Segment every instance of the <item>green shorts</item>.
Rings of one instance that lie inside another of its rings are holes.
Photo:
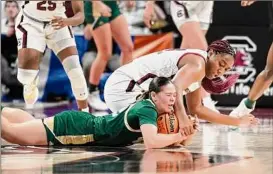
[[[94,30],[95,29],[98,27],[110,22],[120,15],[121,13],[119,9],[118,5],[116,1],[103,1],[104,4],[111,8],[111,16],[109,17],[98,17],[98,19],[95,19],[94,15],[93,17],[93,10],[92,3],[89,1],[84,1],[85,20],[85,22],[88,24],[92,24]]]
[[[47,139],[49,145],[83,145],[88,143],[92,143],[94,140],[94,121],[95,116],[85,112],[75,111],[66,111],[58,114],[57,114],[53,117],[46,118],[42,120],[45,128],[46,129]]]

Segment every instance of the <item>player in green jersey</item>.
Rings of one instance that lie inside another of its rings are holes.
[[[97,54],[95,59],[90,68],[89,77],[89,92],[90,94],[88,100],[90,106],[98,110],[104,110],[108,109],[105,103],[101,101],[99,96],[98,89],[100,78],[104,71],[106,67],[108,61],[112,55],[113,44],[112,46],[112,37],[116,42],[121,50],[120,59],[120,64],[123,65],[128,63],[133,60],[133,47],[134,47],[129,30],[128,24],[124,15],[120,12],[119,7],[117,1],[108,1],[104,0],[102,1],[98,1],[85,1],[84,5],[85,17],[86,26],[84,31],[86,39],[87,38],[92,36],[96,45],[97,50]],[[134,6],[134,1],[125,1],[126,6]]]
[[[155,77],[149,86],[149,90],[141,95],[138,101],[123,109],[116,113],[98,117],[88,113],[79,111],[67,111],[59,113],[52,117],[41,119],[35,119],[28,113],[19,109],[4,107],[1,114],[2,121],[1,124],[2,137],[9,142],[24,145],[85,145],[83,144],[101,146],[125,146],[131,144],[140,137],[143,137],[146,148],[160,148],[168,146],[175,143],[178,143],[186,139],[181,133],[171,134],[157,134],[157,116],[165,113],[169,113],[173,112],[173,108],[176,98],[176,92],[175,87],[169,79],[164,77]]]

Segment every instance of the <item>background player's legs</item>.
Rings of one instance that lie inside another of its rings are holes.
[[[128,24],[124,16],[122,15],[120,15],[110,22],[111,29],[113,37],[118,44],[121,50],[121,65],[127,64],[127,63],[131,62],[133,58],[132,59],[133,46],[134,48],[132,41],[129,31],[128,26]]]
[[[9,122],[6,118],[1,116],[1,128],[2,138],[11,143],[13,143],[23,145],[48,145],[47,140],[46,131],[42,122],[40,119],[36,119],[22,123],[13,123]]]
[[[58,52],[57,56],[58,56],[61,61],[70,81],[73,93],[77,101],[78,109],[84,111],[89,112],[87,101],[88,93],[86,81],[83,72],[82,68],[80,64],[79,58],[77,50],[75,46],[71,46],[65,48]]]
[[[90,69],[89,82],[90,83],[89,88],[90,95],[89,104],[96,109],[103,110],[107,109],[107,108],[106,104],[101,101],[99,97],[98,88],[97,88],[100,81],[101,76],[104,71],[108,61],[112,55],[112,37],[110,25],[109,23],[106,23],[102,25],[94,29],[93,28],[92,35],[93,36],[97,49],[97,55],[95,60],[92,64]]]
[[[1,113],[2,117],[4,117],[11,123],[21,123],[32,120],[36,119],[32,116],[32,115],[27,112],[20,109],[14,108],[5,107],[3,108]]]
[[[268,52],[266,65],[264,70],[258,75],[252,87],[248,96],[248,99],[252,101],[256,101],[258,99],[262,96],[264,91],[272,84],[273,78],[273,43],[272,43],[270,48]]]
[[[182,42],[180,47],[183,48],[192,48],[206,50],[208,45],[205,36],[207,30],[203,30],[203,32],[200,27],[200,23],[199,22],[191,21],[183,24],[179,29],[180,32],[183,37]]]
[[[241,116],[241,115],[249,113],[253,111],[255,107],[256,101],[258,99],[262,96],[264,91],[272,84],[273,80],[273,42],[268,52],[266,65],[264,70],[259,74],[254,82],[254,83],[247,98],[244,98],[240,103],[238,107],[233,110],[230,114],[230,115],[235,116]]]

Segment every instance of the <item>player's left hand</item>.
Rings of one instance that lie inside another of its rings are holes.
[[[51,24],[54,29],[57,30],[58,30],[66,26],[68,26],[67,23],[67,18],[65,18],[58,16],[54,16],[54,19],[51,20]]]

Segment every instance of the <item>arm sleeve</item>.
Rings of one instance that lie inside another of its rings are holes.
[[[151,107],[145,107],[141,108],[137,113],[139,118],[139,124],[140,126],[144,124],[151,124],[157,126],[157,113],[155,109]]]

